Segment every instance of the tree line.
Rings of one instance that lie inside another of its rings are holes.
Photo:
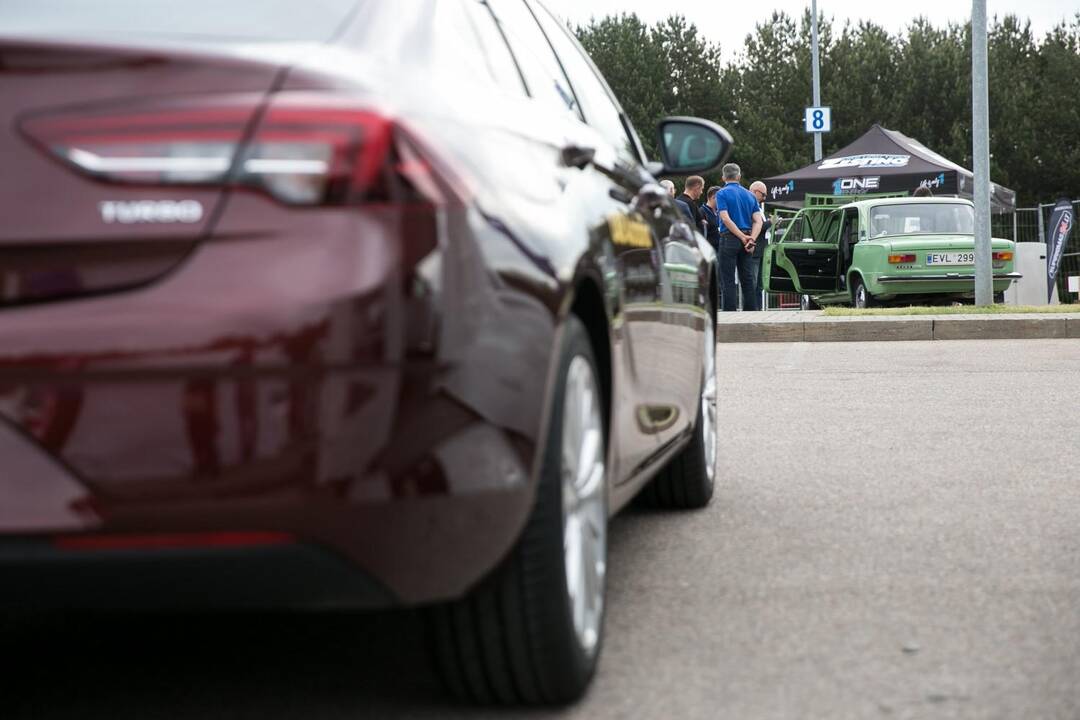
[[[684,16],[674,15],[649,27],[635,13],[604,17],[573,29],[608,81],[646,144],[653,143],[656,123],[666,115],[694,115],[714,120],[728,129],[736,140],[732,159],[741,165],[746,179],[764,178],[797,169],[812,162],[812,137],[803,131],[803,108],[811,104],[810,11],[798,19],[778,11],[746,37],[734,61],[722,62],[722,46],[706,39]],[[819,42],[822,103],[832,107],[833,131],[822,138],[825,156],[852,142],[876,122],[915,139],[964,167],[972,168],[971,107],[971,40],[969,23],[936,26],[923,17],[912,22],[903,33],[893,34],[869,20],[837,27],[819,15]],[[988,42],[991,174],[994,181],[1018,191],[1018,207],[1080,194],[1080,15],[1060,24],[1038,38],[1027,23],[1012,15],[991,21]],[[718,184],[718,175],[706,181]]]

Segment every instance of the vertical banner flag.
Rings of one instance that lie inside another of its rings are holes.
[[[1052,212],[1047,232],[1047,282],[1048,302],[1051,300],[1057,273],[1059,269],[1061,259],[1075,221],[1075,214],[1070,200],[1063,198],[1058,201]]]

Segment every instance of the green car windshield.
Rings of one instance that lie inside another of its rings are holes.
[[[869,234],[871,238],[876,238],[897,235],[928,234],[974,234],[974,218],[972,206],[966,204],[920,203],[905,203],[876,206],[870,210]]]

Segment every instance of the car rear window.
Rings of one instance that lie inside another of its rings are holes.
[[[870,215],[870,237],[874,238],[892,235],[925,234],[974,234],[974,214],[972,206],[965,204],[952,204],[908,203],[883,205],[872,208]]]
[[[304,0],[303,4],[292,0],[1,0],[0,5],[0,34],[7,37],[34,36],[83,37],[105,35],[123,35],[126,40],[137,41],[142,37],[165,37],[210,40],[323,42],[329,40],[359,0]]]

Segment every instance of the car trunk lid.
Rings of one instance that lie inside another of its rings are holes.
[[[900,236],[889,239],[888,249],[893,252],[929,252],[966,250],[973,251],[975,243],[973,235],[937,235],[930,237],[908,236]],[[1000,239],[992,239],[992,245],[993,249],[1007,249],[1011,247],[1011,241]]]
[[[138,163],[171,162],[178,168],[173,175],[183,181],[183,154],[193,155],[198,163],[216,162],[227,169],[262,100],[281,69],[278,65],[188,52],[129,48],[104,44],[0,39],[0,126],[0,155],[6,159],[0,183],[4,222],[0,227],[0,305],[22,304],[132,287],[159,277],[189,252],[193,243],[206,236],[225,193],[220,186],[139,185]]]

